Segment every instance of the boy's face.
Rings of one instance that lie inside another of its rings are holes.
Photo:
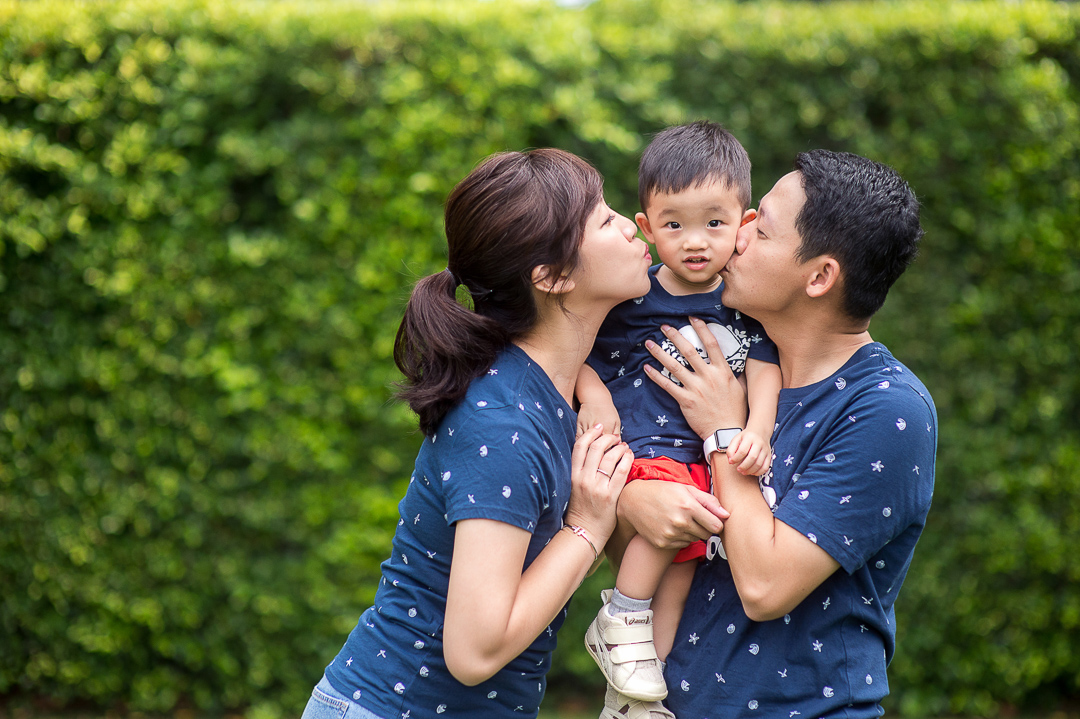
[[[660,260],[666,266],[660,270],[668,276],[659,278],[666,287],[671,284],[686,293],[711,291],[722,281],[718,273],[726,265],[734,250],[738,230],[745,216],[752,216],[752,211],[744,212],[736,190],[719,181],[712,181],[669,194],[653,193],[644,212],[638,212],[635,218],[647,241],[655,246]]]

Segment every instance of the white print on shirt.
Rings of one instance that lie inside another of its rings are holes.
[[[734,373],[739,374],[744,371],[749,344],[745,331],[713,322],[706,325],[715,337],[726,360]],[[707,354],[703,342],[691,325],[686,325],[678,330],[683,336],[691,342],[702,359],[707,359]],[[661,348],[679,362],[683,367],[689,367],[690,363],[684,358],[672,342],[665,338],[661,344]],[[668,370],[664,369],[662,374],[679,386],[683,386],[671,374]]]

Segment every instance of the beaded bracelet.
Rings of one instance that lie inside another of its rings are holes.
[[[574,534],[584,539],[588,543],[594,554],[594,561],[599,560],[599,554],[591,539],[587,536],[586,531],[582,527],[574,525],[564,525],[562,529],[569,529]]]

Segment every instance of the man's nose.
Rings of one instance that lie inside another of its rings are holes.
[[[755,222],[751,221],[740,227],[737,232],[735,247],[735,251],[739,254],[743,254],[747,249],[755,227]]]

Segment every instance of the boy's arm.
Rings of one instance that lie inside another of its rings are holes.
[[[745,430],[733,439],[728,450],[728,463],[736,464],[739,473],[757,476],[767,471],[771,465],[772,456],[770,441],[776,420],[777,406],[782,380],[779,365],[756,359],[747,359],[745,373],[747,384],[747,399],[749,407],[749,415]]]
[[[599,424],[603,425],[604,431],[619,435],[621,431],[621,423],[610,393],[597,372],[585,362],[579,372],[574,392],[579,404],[577,423],[577,435],[579,436],[586,430]]]

